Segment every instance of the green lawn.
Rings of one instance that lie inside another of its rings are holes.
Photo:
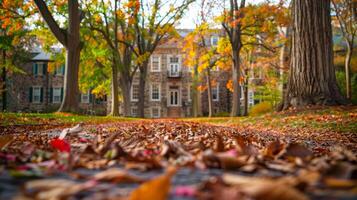
[[[233,117],[193,118],[185,118],[180,120],[208,123],[218,125],[236,126],[247,127],[281,129],[289,129],[293,128],[300,129],[304,128],[319,131],[329,131],[357,133],[357,106],[349,106],[347,107],[343,107],[321,108],[317,109],[315,108],[298,111],[276,112],[254,117]]]
[[[127,121],[138,120],[138,118],[111,117],[107,116],[93,116],[77,115],[65,113],[47,113],[43,114],[37,113],[0,113],[0,125],[5,126],[9,126],[18,124],[25,125],[53,124],[64,124],[81,123],[79,122],[88,123],[105,123],[123,121]]]

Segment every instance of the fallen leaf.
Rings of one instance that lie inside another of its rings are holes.
[[[0,135],[0,149],[2,149],[8,145],[13,139],[14,138],[9,135]]]
[[[144,183],[141,185],[130,194],[129,199],[132,200],[166,200],[168,196],[170,188],[170,182],[172,177],[176,172],[176,168],[168,168],[167,172],[163,175],[159,176],[154,179]]]
[[[115,168],[111,168],[104,171],[98,173],[91,177],[97,181],[106,181],[116,183],[141,183],[145,180],[141,178],[130,174],[126,171]]]

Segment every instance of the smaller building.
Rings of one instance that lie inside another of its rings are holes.
[[[50,54],[43,52],[41,49],[37,48],[32,51],[32,57],[28,62],[23,64],[20,68],[24,73],[18,73],[10,74],[7,80],[7,111],[14,112],[51,112],[56,111],[60,107],[63,97],[63,89],[65,68],[63,64],[52,71],[49,71],[48,64],[52,62]],[[82,113],[104,115],[106,114],[106,99],[97,99],[89,92],[82,94],[78,97],[80,100],[80,106]]]

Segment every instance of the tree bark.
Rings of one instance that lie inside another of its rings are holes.
[[[347,45],[347,49],[345,61],[345,68],[346,86],[346,98],[349,100],[351,100],[352,96],[351,81],[350,71],[351,61],[353,50],[353,44],[352,44],[348,41],[346,41]]]
[[[208,89],[207,88],[208,96],[208,104],[209,112],[208,117],[212,117],[213,113],[213,104],[212,89],[211,81],[210,68],[205,69],[207,70],[207,77],[206,75],[207,80],[205,81],[207,81],[207,85]]]
[[[80,36],[80,23],[82,14],[79,8],[78,0],[68,0],[68,22],[69,26],[68,30],[61,29],[58,24],[54,19],[49,9],[46,4],[43,0],[34,0],[44,20],[45,20],[51,31],[57,39],[66,49],[66,63],[65,67],[64,88],[64,95],[62,103],[58,111],[61,112],[79,112],[79,101],[78,96],[79,92],[78,83],[78,77],[80,58],[81,47]]]
[[[138,104],[139,116],[140,117],[144,118],[145,116],[145,112],[144,114],[145,108],[145,93],[146,81],[148,65],[148,61],[147,61],[143,63],[142,64],[139,68],[140,72],[139,89],[139,100]]]
[[[243,116],[247,116],[248,114],[248,80],[247,80],[243,87],[244,97],[244,105]]]
[[[112,74],[111,91],[112,89],[111,96],[112,99],[111,104],[111,111],[109,115],[112,116],[119,116],[119,102],[118,98],[119,94],[118,88],[119,90],[118,83],[118,66],[114,64],[116,62],[113,62],[112,67]]]
[[[123,98],[123,115],[126,117],[131,116],[131,103],[130,94],[131,84],[131,80],[127,80],[125,77],[121,77],[120,80],[121,81],[120,86],[122,92]]]
[[[198,65],[196,65],[195,67],[194,65],[194,70],[192,86],[191,96],[192,100],[192,107],[193,117],[198,117],[199,115],[199,96],[198,98],[199,93],[197,89],[198,85],[198,81],[199,77],[198,72]]]
[[[337,86],[333,62],[332,35],[330,9],[330,0],[294,0],[292,10],[293,20],[292,43],[292,51],[288,86],[284,101],[284,109],[291,107],[296,107],[310,105],[334,105],[346,103],[344,99],[340,93]]]
[[[5,111],[6,111],[7,107],[7,87],[6,82],[7,76],[6,63],[6,51],[4,50],[3,49],[2,56],[3,67],[2,72],[2,83],[3,81],[2,90],[2,110]]]
[[[232,71],[233,91],[232,108],[231,115],[232,117],[241,115],[241,108],[240,110],[241,104],[241,100],[240,102],[241,96],[241,87],[239,81],[241,76],[240,71],[240,49],[236,49],[235,51],[233,48],[233,64]]]

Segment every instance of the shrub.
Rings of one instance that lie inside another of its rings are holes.
[[[273,111],[273,107],[271,103],[267,102],[262,102],[260,103],[255,105],[251,108],[250,113],[251,116],[255,116],[267,113]]]

